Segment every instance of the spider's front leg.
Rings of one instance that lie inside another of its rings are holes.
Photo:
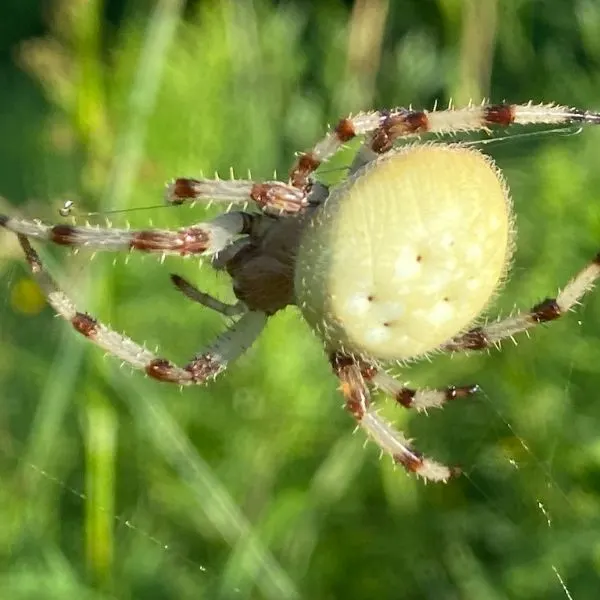
[[[453,108],[429,111],[401,107],[388,110],[366,112],[344,118],[310,150],[299,154],[290,172],[290,183],[300,189],[306,189],[312,174],[348,142],[358,136],[366,134],[367,138],[359,151],[349,173],[354,172],[363,165],[371,161],[377,156],[391,150],[397,139],[427,134],[452,134],[460,132],[489,131],[491,127],[507,127],[511,125],[569,125],[600,124],[600,113],[551,104],[499,104],[470,105],[464,108]]]
[[[423,455],[412,447],[410,443],[401,432],[395,429],[380,417],[371,405],[370,393],[363,373],[368,367],[351,357],[340,353],[334,353],[329,357],[334,372],[341,381],[341,390],[345,400],[345,406],[368,436],[385,452],[390,454],[395,463],[401,464],[409,472],[414,473],[426,480],[446,482],[449,478],[460,473],[459,469],[446,466]]]
[[[145,371],[149,376],[161,381],[183,385],[200,384],[224,370],[228,363],[240,356],[255,340],[263,329],[267,319],[264,313],[253,311],[246,312],[226,331],[202,352],[194,357],[186,366],[180,367],[163,358],[159,357],[134,341],[97,321],[87,314],[79,311],[73,302],[57,285],[45,269],[37,254],[25,235],[17,235],[33,275],[49,303],[60,317],[71,323],[74,329],[113,356],[117,357],[134,368]]]
[[[243,212],[232,212],[220,215],[211,220],[175,230],[152,229],[136,230],[109,228],[81,227],[64,224],[53,225],[45,224],[39,221],[13,218],[0,214],[0,225],[13,232],[26,237],[52,242],[59,245],[84,248],[96,251],[138,251],[163,254],[188,255],[213,254],[222,250],[240,235],[251,233],[261,215]]]
[[[600,253],[593,260],[571,279],[555,298],[547,298],[526,312],[520,312],[513,316],[472,329],[454,338],[442,346],[443,350],[450,351],[481,350],[496,345],[503,340],[530,329],[540,324],[555,320],[570,311],[593,286],[600,275]]]
[[[253,202],[266,213],[277,216],[288,214],[296,214],[308,206],[307,191],[279,181],[271,181],[257,182],[249,180],[234,180],[177,178],[167,186],[166,198],[167,202],[178,205],[187,202],[204,201],[202,200],[233,203]]]

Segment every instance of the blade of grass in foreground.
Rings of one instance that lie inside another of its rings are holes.
[[[294,583],[253,531],[250,524],[224,487],[190,442],[185,434],[166,409],[163,401],[158,395],[146,388],[142,399],[133,379],[124,372],[116,371],[115,391],[130,408],[135,424],[180,476],[182,486],[186,486],[193,492],[199,508],[229,545],[243,548],[244,560],[239,561],[247,572],[247,579],[253,579],[265,598],[276,600],[300,598],[300,594]],[[227,582],[223,581],[221,587],[227,591]]]
[[[110,401],[94,388],[90,388],[86,396],[86,406],[85,451],[86,461],[85,484],[86,494],[85,507],[87,511],[85,528],[86,536],[86,550],[87,566],[95,584],[102,589],[110,590],[112,586],[112,573],[114,557],[115,487],[117,424],[116,412]]]
[[[97,190],[100,210],[108,206],[114,209],[123,206],[127,203],[144,151],[145,132],[149,116],[155,103],[167,54],[174,37],[184,4],[183,0],[158,0],[148,22],[131,89],[129,95],[125,118],[122,122],[127,124],[117,137],[112,160],[104,190]],[[114,539],[112,533],[114,514],[116,448],[114,443],[115,425],[112,421],[110,407],[94,400],[93,394],[86,403],[86,507],[86,561],[93,580],[104,588],[110,585],[110,576],[114,554]],[[109,293],[115,278],[105,270],[96,274],[94,299],[102,298],[104,305],[110,304]],[[106,370],[99,357],[93,356],[100,372]],[[89,152],[103,145],[90,143]],[[111,440],[110,447],[102,447]],[[95,157],[100,161],[104,162],[103,157]]]

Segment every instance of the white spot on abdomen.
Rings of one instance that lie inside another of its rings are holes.
[[[371,310],[371,304],[369,300],[369,295],[364,293],[355,293],[348,297],[344,306],[345,312],[352,317],[356,317],[361,318]]]
[[[430,323],[434,325],[439,325],[447,322],[451,320],[454,314],[454,310],[450,302],[442,300],[433,306],[425,316],[425,319]]]
[[[366,342],[373,345],[377,346],[388,343],[392,333],[389,328],[382,326],[378,326],[376,325],[366,329],[364,333]]]
[[[406,281],[414,278],[420,275],[422,268],[421,264],[422,260],[422,256],[409,247],[405,247],[400,250],[395,262],[394,275],[395,278]]]

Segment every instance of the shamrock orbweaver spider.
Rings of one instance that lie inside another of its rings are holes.
[[[473,326],[507,274],[514,238],[512,210],[507,185],[489,157],[465,144],[419,143],[418,134],[484,130],[516,124],[600,124],[600,114],[552,105],[529,105],[494,104],[428,112],[402,108],[345,118],[309,151],[299,155],[287,181],[231,181],[179,178],[166,188],[169,203],[209,200],[237,204],[253,202],[258,210],[226,212],[211,220],[175,230],[136,230],[49,225],[0,215],[0,224],[18,236],[34,276],[55,311],[79,332],[107,351],[158,380],[183,385],[203,383],[218,374],[254,342],[269,317],[288,305],[295,305],[324,342],[333,369],[340,381],[347,409],[370,438],[408,470],[428,480],[445,481],[459,471],[421,455],[402,434],[380,418],[370,404],[370,386],[381,389],[406,407],[422,411],[477,392],[475,384],[438,390],[406,389],[379,366],[387,361],[408,361],[435,350],[452,352],[483,349],[544,322],[554,320],[572,308],[600,275],[600,254],[586,266],[557,294],[526,311],[484,326]],[[182,368],[158,356],[78,310],[47,273],[28,238],[104,251],[120,250],[182,255],[210,255],[213,268],[229,273],[238,302],[228,305],[202,292],[178,275],[171,275],[173,284],[189,298],[236,320],[230,328]],[[345,181],[331,190],[312,179],[315,170],[355,136],[365,136]],[[393,143],[399,138],[416,141],[396,150]]]

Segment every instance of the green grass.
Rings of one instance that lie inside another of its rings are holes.
[[[353,430],[319,344],[292,308],[274,318],[255,347],[211,386],[180,391],[130,372],[76,335],[39,303],[12,235],[0,235],[1,308],[0,323],[0,553],[0,598],[33,598],[390,598],[565,598],[555,567],[575,599],[594,597],[600,568],[600,441],[600,300],[592,294],[576,314],[490,354],[435,358],[400,374],[414,385],[432,386],[477,381],[484,391],[481,397],[419,418],[386,404],[385,413],[417,439],[423,451],[464,467],[468,475],[445,486],[426,486],[397,471]],[[0,164],[0,211],[55,221],[63,199],[74,198],[80,212],[160,205],[164,182],[175,176],[214,172],[264,178],[287,171],[295,151],[311,146],[330,121],[361,108],[469,100],[544,100],[600,109],[600,8],[593,2],[489,2],[473,5],[453,0],[372,3],[381,13],[348,9],[340,2],[270,4],[259,0],[201,2],[182,17],[181,2],[160,0],[149,11],[131,3],[118,29],[109,29],[99,2],[66,2],[50,42],[30,44],[20,54],[38,88],[13,71],[2,97]],[[485,147],[503,169],[511,188],[518,220],[518,248],[511,280],[490,314],[528,307],[554,291],[600,249],[599,131],[591,129],[578,134],[517,138]],[[76,255],[37,245],[53,273],[84,309],[176,361],[185,361],[226,326],[219,317],[186,300],[171,287],[167,274],[176,271],[226,300],[233,299],[227,280],[192,261],[130,257]],[[172,226],[202,220],[217,210],[181,207],[127,213],[130,224]],[[125,216],[113,215],[114,226],[125,224]]]

